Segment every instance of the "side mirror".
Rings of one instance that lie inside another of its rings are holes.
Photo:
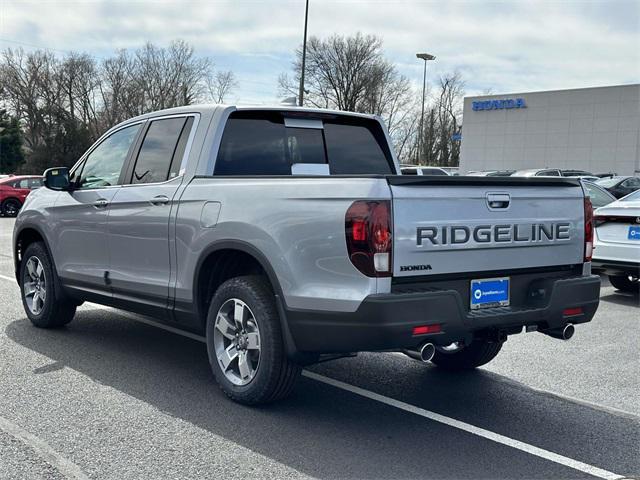
[[[69,177],[69,169],[66,167],[60,167],[56,168],[52,168],[48,169],[44,172],[44,186],[52,190],[61,191],[69,191],[71,188]]]

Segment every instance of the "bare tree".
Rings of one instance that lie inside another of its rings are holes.
[[[402,135],[395,134],[394,138],[397,152],[402,162],[412,163],[417,160],[421,165],[457,166],[459,162],[460,142],[457,138],[461,131],[462,104],[464,93],[464,81],[458,72],[444,74],[439,80],[437,89],[432,96],[433,100],[427,107],[422,134],[422,142],[420,142],[420,122],[414,119],[418,114],[414,113],[413,129],[409,128],[402,131]],[[419,110],[417,104],[413,111]]]
[[[155,110],[191,104],[209,97],[209,86],[217,78],[221,99],[238,84],[232,72],[222,72],[215,77],[211,58],[197,57],[193,47],[182,41],[174,41],[166,49],[149,43],[134,51],[121,50],[99,64],[87,54],[73,52],[61,58],[46,50],[26,52],[21,49],[6,49],[0,53],[0,109],[5,109],[10,117],[17,119],[23,131],[27,160],[23,170],[34,173],[51,164],[72,165],[85,149],[109,127],[131,117]]]
[[[306,101],[309,105],[326,107],[331,106],[342,110],[355,111],[362,107],[366,97],[392,66],[382,56],[382,41],[379,37],[358,33],[349,37],[334,35],[326,39],[311,36],[307,45],[306,69],[305,76]],[[297,50],[293,68],[295,72],[293,82],[284,76],[280,82],[281,92],[287,94],[297,94],[296,86],[299,82],[301,63],[301,51]]]
[[[459,164],[459,148],[460,144],[453,136],[460,133],[460,120],[462,113],[462,102],[464,95],[464,83],[459,72],[455,72],[450,74],[445,75],[440,78],[440,94],[436,105],[438,117],[439,137],[439,148],[440,154],[438,160],[438,164],[444,166],[452,166]]]
[[[305,104],[317,107],[376,114],[383,118],[396,145],[402,151],[408,150],[415,132],[414,94],[408,79],[398,73],[394,65],[384,57],[382,50],[383,41],[380,37],[358,33],[349,37],[334,35],[326,39],[310,37],[307,48],[305,79]],[[281,74],[279,80],[279,88],[281,96],[298,95],[301,64],[301,51],[298,49],[293,67],[293,76]]]
[[[225,102],[225,98],[235,90],[238,88],[239,84],[233,72],[231,70],[218,72],[213,76],[207,77],[207,89],[210,97],[214,103],[221,104]]]

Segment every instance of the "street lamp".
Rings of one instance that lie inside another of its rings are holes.
[[[420,122],[420,135],[418,149],[416,156],[416,163],[419,163],[419,159],[420,153],[424,146],[423,144],[424,140],[424,112],[425,106],[426,84],[426,80],[427,62],[431,60],[435,60],[436,56],[426,53],[417,53],[416,56],[418,58],[424,60],[423,86],[422,97],[421,119]]]

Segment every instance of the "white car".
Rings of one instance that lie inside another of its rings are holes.
[[[612,285],[619,290],[631,292],[640,292],[640,190],[639,190],[605,206],[597,209],[594,217],[595,227],[595,247],[592,264],[594,270],[608,275]]]

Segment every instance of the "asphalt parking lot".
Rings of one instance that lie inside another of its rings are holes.
[[[189,338],[138,322],[129,314],[85,303],[67,329],[52,331],[33,329],[23,312],[12,269],[11,248],[12,219],[0,218],[0,479],[96,478],[105,479],[172,478],[401,478],[624,478],[640,476],[640,310],[638,297],[618,293],[604,280],[599,311],[591,323],[577,327],[574,339],[566,343],[534,332],[510,337],[499,356],[490,364],[469,374],[447,374],[398,354],[368,354],[318,365],[307,370],[289,400],[268,407],[250,408],[231,403],[216,387],[208,366],[205,345],[197,338]]]

